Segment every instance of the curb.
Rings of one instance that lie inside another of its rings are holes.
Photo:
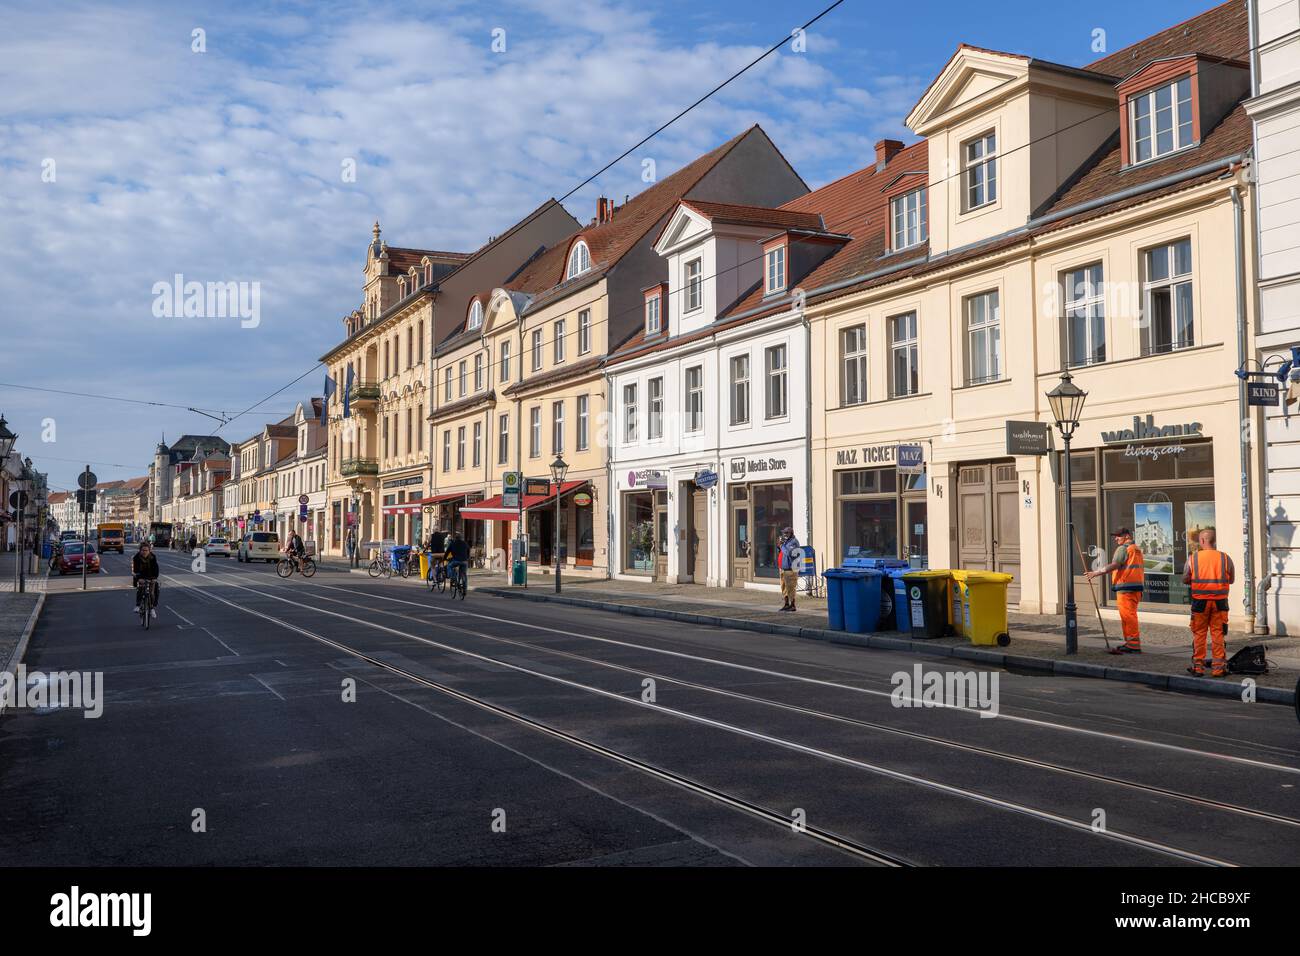
[[[1241,684],[1203,678],[1121,669],[1092,663],[1025,656],[969,646],[933,645],[927,642],[876,634],[862,634],[676,611],[651,606],[629,605],[542,593],[530,593],[508,588],[484,587],[473,590],[494,596],[569,605],[640,617],[652,617],[737,630],[745,630],[874,649],[917,652],[928,655],[974,661],[988,666],[1031,671],[1041,675],[1080,677],[1137,683],[1163,690],[1238,699],[1241,692]],[[1297,693],[1290,689],[1256,686],[1256,702],[1295,707]]]
[[[8,674],[16,674],[18,666],[21,662],[24,655],[46,599],[46,592],[39,592],[36,603],[26,623],[22,634],[14,651],[4,669]],[[0,697],[0,714],[3,714],[5,707],[4,700]]]

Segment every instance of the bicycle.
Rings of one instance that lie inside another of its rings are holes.
[[[449,596],[453,601],[458,597],[463,600],[466,596],[467,588],[467,568],[462,564],[447,574],[449,585]]]
[[[412,574],[418,574],[418,554],[414,552],[410,552],[403,558],[399,559],[396,573],[400,574],[402,578],[407,578]]]
[[[443,592],[446,588],[447,578],[445,567],[445,562],[439,559],[435,559],[431,562],[428,574],[426,577],[426,587],[431,591]]]
[[[368,573],[371,578],[379,578],[377,577],[391,578],[392,572],[391,560],[389,558],[387,553],[381,553],[381,555],[373,559],[368,566]]]
[[[137,585],[137,604],[141,618],[142,627],[146,630],[150,629],[153,613],[157,603],[157,585],[156,581],[142,580]]]
[[[306,578],[312,577],[316,571],[316,564],[312,558],[303,555],[296,563],[292,557],[286,556],[278,561],[276,566],[277,574],[282,578],[290,578],[296,569]]]

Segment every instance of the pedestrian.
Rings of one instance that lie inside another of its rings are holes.
[[[781,611],[796,611],[796,603],[798,576],[797,567],[802,558],[802,549],[795,535],[793,528],[787,527],[781,532],[778,548],[778,565],[780,572],[781,588],[784,601]]]
[[[1212,527],[1201,530],[1198,535],[1198,550],[1189,556],[1183,574],[1183,582],[1190,586],[1191,602],[1190,628],[1193,636],[1193,660],[1187,671],[1196,676],[1204,676],[1204,662],[1209,632],[1212,654],[1212,677],[1226,677],[1226,637],[1229,605],[1228,600],[1229,588],[1235,581],[1235,568],[1230,557],[1216,548],[1216,531]]]
[[[1111,583],[1120,617],[1124,643],[1109,652],[1113,654],[1130,654],[1141,653],[1141,646],[1138,610],[1144,588],[1144,556],[1134,542],[1131,530],[1126,527],[1121,527],[1111,533],[1116,547],[1111,563],[1102,568],[1085,572],[1085,578],[1089,581],[1100,575],[1111,573]]]
[[[346,536],[345,543],[345,550],[347,558],[351,560],[355,552],[356,545],[354,531],[349,529]]]

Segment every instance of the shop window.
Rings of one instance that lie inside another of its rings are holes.
[[[778,545],[780,532],[787,526],[793,526],[792,482],[750,486],[753,504],[753,536],[754,572],[757,577],[775,578],[779,576],[778,557]]]
[[[652,573],[654,561],[654,508],[652,494],[638,492],[624,495],[624,570],[636,573]]]
[[[898,557],[897,527],[898,521],[898,501],[894,498],[841,501],[841,544],[846,553],[851,547],[857,547],[863,557]]]
[[[865,469],[840,472],[840,494],[845,495],[885,493],[895,493],[897,489],[897,474],[894,468],[883,468],[879,469]]]

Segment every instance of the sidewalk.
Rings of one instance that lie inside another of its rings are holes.
[[[1045,673],[1134,681],[1168,689],[1237,697],[1242,691],[1240,675],[1218,680],[1191,677],[1185,670],[1190,661],[1190,633],[1185,625],[1145,622],[1142,629],[1144,652],[1141,656],[1110,656],[1096,619],[1079,619],[1079,653],[1066,657],[1061,616],[1009,613],[1010,647],[974,647],[963,637],[915,640],[908,634],[893,631],[864,635],[828,630],[825,599],[801,597],[796,613],[781,612],[779,594],[749,589],[566,578],[562,595],[555,595],[550,577],[537,579],[530,589],[508,588],[505,575],[479,572],[470,577],[473,589],[500,596],[557,602],[634,615],[665,617],[688,622],[760,631],[856,645],[911,651],[932,656],[947,656]],[[1228,633],[1228,656],[1247,644],[1267,644],[1271,673],[1255,676],[1261,702],[1294,703],[1294,689],[1300,673],[1300,639],[1250,636]],[[1119,622],[1105,622],[1112,645],[1118,644]]]
[[[16,591],[15,571],[17,552],[0,552],[0,593]],[[37,593],[45,589],[45,584],[48,562],[42,561],[37,562],[38,571],[34,574],[30,572],[31,564],[31,556],[29,551],[25,556],[28,562],[28,572],[25,577],[24,590],[28,592]],[[0,659],[2,665],[4,659]]]

